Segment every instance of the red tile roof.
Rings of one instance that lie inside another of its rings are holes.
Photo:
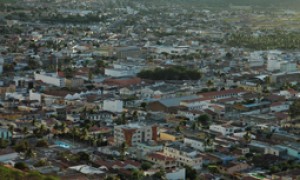
[[[203,97],[209,97],[214,98],[215,96],[219,96],[232,94],[236,94],[246,92],[245,90],[241,89],[230,89],[228,90],[218,91],[203,93],[198,94]]]

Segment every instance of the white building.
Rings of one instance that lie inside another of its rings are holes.
[[[183,106],[187,107],[189,111],[190,110],[200,110],[207,109],[209,106],[212,99],[213,98],[197,98],[199,99],[184,100],[180,102],[180,105]]]
[[[34,73],[34,79],[36,80],[40,80],[47,84],[59,87],[65,87],[65,78],[61,78],[55,73],[46,73],[43,72],[39,73]]]
[[[40,104],[42,100],[42,96],[41,93],[37,92],[33,91],[35,90],[30,90],[29,93],[29,99],[32,100],[37,100]]]
[[[124,69],[117,69],[105,68],[105,75],[113,77],[121,77],[132,76],[134,75],[133,71]]]
[[[103,110],[114,112],[120,113],[123,112],[123,101],[119,100],[104,100],[103,105]]]
[[[226,135],[233,134],[235,129],[238,129],[233,126],[229,125],[211,125],[209,128],[209,130],[220,133],[225,136]]]
[[[268,59],[267,62],[267,70],[272,72],[278,70],[280,70],[281,65],[282,61],[277,59]]]
[[[201,151],[205,151],[205,146],[204,142],[199,140],[199,139],[189,137],[185,137],[187,138],[184,138],[184,144],[193,148]]]
[[[183,144],[179,143],[174,143],[164,147],[163,153],[167,156],[171,157],[176,159],[179,164],[179,165],[183,166],[187,165],[190,166],[195,169],[201,169],[202,167],[202,158],[198,155],[200,155],[198,151],[197,151],[192,148],[188,147]]]
[[[114,141],[115,145],[120,145],[125,142],[128,146],[135,146],[140,143],[142,142],[153,141],[151,140],[156,141],[158,136],[158,127],[155,125],[148,125],[136,123],[132,123],[132,124],[121,125],[117,126],[114,127]]]
[[[252,67],[259,67],[264,65],[264,60],[261,55],[261,52],[259,51],[255,51],[257,52],[250,53],[248,61],[249,66]]]

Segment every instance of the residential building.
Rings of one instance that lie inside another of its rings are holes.
[[[55,73],[46,73],[42,72],[38,73],[35,72],[34,74],[34,78],[36,81],[40,81],[39,80],[47,84],[52,85],[58,87],[65,87],[65,79],[60,77]]]
[[[9,130],[8,127],[0,127],[0,138],[8,140],[12,138],[12,134]]]
[[[180,133],[168,131],[166,132],[160,132],[160,140],[167,141],[171,141],[175,142],[173,141],[178,141],[183,140],[183,138],[184,136]]]
[[[148,157],[146,159],[151,162],[155,163],[155,165],[159,167],[164,167],[162,168],[169,170],[167,169],[172,169],[176,167],[177,167],[177,162],[175,158],[172,158],[165,155],[161,153],[152,153],[146,156]]]
[[[166,145],[164,148],[163,153],[167,156],[174,158],[178,161],[179,165],[183,165],[182,166],[186,165],[190,166],[195,169],[201,169],[202,167],[202,157],[200,157],[200,154],[195,150],[189,147],[188,147],[181,143],[171,143],[173,144]]]
[[[104,100],[103,103],[103,110],[112,112],[119,113],[123,112],[123,101],[119,100]]]
[[[131,124],[115,126],[114,129],[114,141],[115,145],[119,145],[123,143],[125,143],[129,146],[135,146],[139,143],[143,142],[152,141],[150,140],[156,141],[158,137],[158,126],[156,125],[149,125],[137,123],[131,123]]]

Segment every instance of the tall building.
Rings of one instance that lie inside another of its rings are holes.
[[[114,141],[115,145],[120,145],[125,142],[128,146],[134,146],[138,144],[138,143],[145,142],[152,140],[156,141],[158,137],[158,126],[154,125],[149,125],[138,123],[133,123],[131,124],[115,126],[114,129]]]

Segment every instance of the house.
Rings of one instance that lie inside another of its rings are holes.
[[[169,180],[185,180],[186,178],[186,169],[184,168],[180,168],[182,169],[174,169],[166,171],[166,179]]]
[[[34,78],[36,81],[40,81],[39,80],[47,84],[52,85],[58,87],[65,87],[65,78],[59,77],[58,74],[54,73],[47,73],[41,72],[39,73],[34,73]]]
[[[200,98],[211,98],[216,100],[217,99],[225,99],[234,97],[238,97],[241,96],[241,95],[246,93],[246,91],[242,89],[227,89],[229,90],[217,91],[213,92],[201,93],[199,95]]]
[[[172,158],[165,155],[161,153],[152,153],[148,155],[147,156],[147,160],[154,163],[157,167],[162,167],[167,170],[170,169],[176,168],[177,166],[177,162],[175,158]]]
[[[243,162],[229,162],[229,163],[224,165],[224,163],[222,166],[218,166],[218,170],[222,173],[232,175],[236,173],[238,173],[249,169],[252,167],[248,164]]]
[[[271,113],[272,112],[277,112],[288,111],[290,106],[290,103],[288,102],[273,102],[270,106]]]
[[[10,161],[17,159],[19,156],[19,154],[12,149],[6,148],[8,149],[1,149],[0,152],[0,162],[4,163]]]
[[[185,137],[183,143],[187,146],[191,147],[195,149],[203,152],[204,151],[209,148],[209,149],[213,148],[213,144],[208,144],[207,141],[206,143],[204,139],[204,141],[199,139],[200,138],[189,137]]]
[[[287,150],[283,148],[280,146],[267,146],[265,149],[265,154],[270,154],[278,156],[282,156],[287,154]]]
[[[225,124],[223,125],[210,125],[209,130],[211,130],[211,131],[220,133],[224,136],[227,135],[232,134],[235,132],[233,131],[239,128],[237,127],[236,127],[229,125]]]
[[[279,147],[280,147],[285,150],[286,150],[287,155],[288,155],[294,158],[300,159],[300,144],[298,143],[287,143],[283,145],[279,145]]]
[[[200,155],[197,151],[192,148],[188,147],[181,143],[176,142],[165,146],[162,153],[169,157],[175,158],[179,164],[179,165],[183,166],[186,165],[190,166],[195,169],[201,169],[202,167],[202,159]]]
[[[207,109],[209,106],[211,102],[212,98],[196,98],[198,99],[185,100],[181,101],[180,104],[180,105],[188,108],[188,110],[200,110]]]
[[[163,145],[159,144],[154,141],[149,141],[145,142],[137,143],[135,150],[139,151],[141,156],[143,156],[140,158],[144,158],[145,156],[145,155],[156,152],[164,150],[163,149]]]
[[[8,140],[12,138],[12,133],[10,132],[8,127],[0,127],[0,139],[4,139]]]
[[[292,169],[294,170],[289,170],[284,172],[280,172],[278,173],[272,174],[272,180],[298,180],[300,177],[300,170],[298,169]]]
[[[188,100],[197,98],[197,96],[196,95],[193,95],[189,96],[184,96],[180,97],[172,98],[163,99],[155,101],[149,101],[147,105],[147,109],[151,111],[160,112],[168,112],[173,108],[171,107],[176,107],[180,106],[180,102],[183,100]]]
[[[123,112],[123,101],[121,100],[114,100],[106,99],[108,100],[104,100],[103,103],[103,110],[108,111],[119,113]]]
[[[86,116],[86,118],[94,121],[101,121],[112,120],[115,115],[116,117],[116,114],[110,111],[107,111],[103,110],[105,111],[100,111],[96,113],[92,113],[90,115],[89,112]]]
[[[172,142],[177,141],[183,140],[183,135],[180,133],[169,131],[165,132],[160,132],[160,140],[167,141],[174,141]]]

